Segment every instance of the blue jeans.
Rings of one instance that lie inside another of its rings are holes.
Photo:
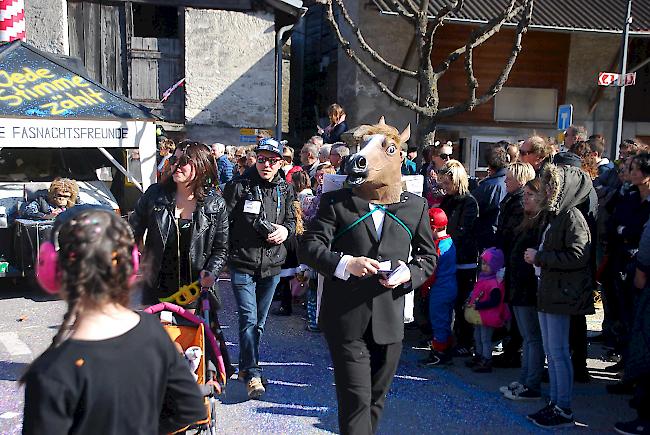
[[[429,300],[429,317],[432,329],[433,340],[440,344],[447,344],[452,332],[451,328],[456,297],[456,292],[448,289],[436,289],[434,284],[431,289]]]
[[[538,314],[542,337],[544,350],[548,361],[550,384],[550,401],[563,408],[571,408],[571,402],[573,383],[573,370],[569,347],[569,339],[570,315],[551,314],[539,312]]]
[[[495,328],[487,326],[481,325],[475,325],[474,328],[475,354],[477,357],[481,357],[485,360],[491,360],[492,356],[492,336]]]
[[[541,383],[544,366],[545,357],[538,315],[536,307],[532,306],[512,306],[517,324],[523,339],[521,369],[519,382],[532,390],[541,391]]]
[[[279,275],[263,278],[239,272],[233,269],[231,273],[231,282],[238,309],[239,331],[239,370],[247,371],[247,380],[254,377],[260,377],[262,370],[259,364],[259,345],[275,290],[280,278]]]

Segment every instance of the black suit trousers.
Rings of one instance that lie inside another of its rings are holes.
[[[383,412],[385,400],[398,365],[402,348],[402,341],[381,346],[373,340],[372,320],[362,338],[352,341],[342,342],[325,337],[327,341],[333,363],[338,405],[339,430],[342,435],[371,435],[377,431],[378,422]]]

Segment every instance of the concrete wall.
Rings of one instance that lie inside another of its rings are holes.
[[[44,51],[62,54],[69,54],[67,12],[67,4],[66,0],[25,0],[26,42]]]
[[[274,19],[273,14],[262,12],[249,13],[185,8],[186,36],[185,46],[186,102],[185,114],[187,125],[188,137],[209,142],[217,140],[236,144],[239,140],[239,128],[272,128],[275,123],[275,77],[274,48],[275,42]]]
[[[569,66],[567,80],[567,94],[566,103],[574,105],[574,124],[584,125],[590,134],[595,133],[603,133],[610,143],[611,141],[616,114],[616,88],[612,87],[604,88],[602,95],[593,113],[588,113],[590,100],[593,94],[597,89],[597,78],[599,72],[608,71],[612,62],[617,57],[620,44],[620,35],[601,35],[582,33],[572,34],[569,58]]]
[[[380,91],[373,81],[363,72],[356,65],[343,51],[339,49],[338,60],[339,64],[338,75],[338,102],[346,109],[348,125],[353,126],[364,123],[376,123],[381,115],[385,115],[388,124],[396,126],[400,130],[410,123],[414,125],[416,116],[411,111],[400,106]],[[407,52],[413,33],[413,27],[404,20],[393,16],[382,16],[373,8],[364,8],[363,2],[346,2],[350,13],[357,21],[367,43],[377,51],[389,62],[401,66]],[[357,48],[359,54],[390,89],[394,86],[397,75],[390,72],[380,64],[371,60],[369,55]],[[414,100],[416,93],[416,84],[414,80],[404,80],[397,94]],[[345,35],[350,42],[356,43],[356,38],[346,31]],[[347,29],[347,24],[341,23],[342,28]],[[408,67],[415,68],[413,63]]]

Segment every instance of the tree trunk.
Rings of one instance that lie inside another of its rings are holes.
[[[425,147],[433,147],[435,144],[435,136],[437,123],[433,118],[427,117],[421,115],[417,126],[416,141],[418,147],[417,168],[420,169],[424,161],[423,158],[423,151]]]

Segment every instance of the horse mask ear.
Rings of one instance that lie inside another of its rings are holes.
[[[400,138],[402,142],[402,143],[406,143],[410,138],[411,133],[410,122],[406,127],[400,134]]]
[[[381,116],[378,123],[380,125],[386,125],[385,121],[385,117],[383,116]]]

